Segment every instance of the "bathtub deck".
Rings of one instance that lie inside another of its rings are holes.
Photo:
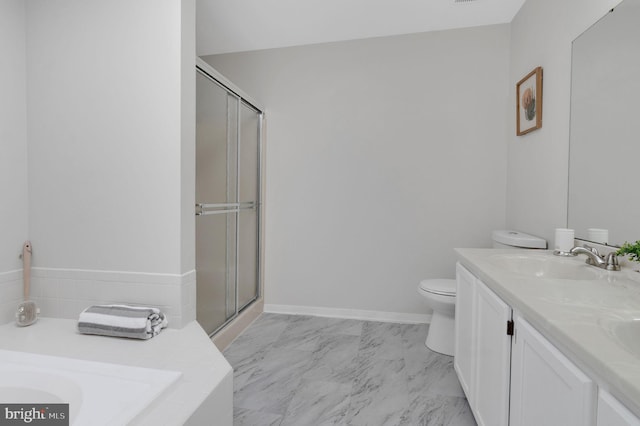
[[[75,320],[46,318],[41,318],[34,325],[22,328],[10,323],[0,326],[0,349],[127,365],[131,366],[180,371],[183,375],[176,383],[158,398],[130,424],[135,425],[202,425],[214,418],[222,425],[232,425],[233,373],[231,367],[198,324],[194,321],[181,329],[165,329],[157,336],[146,341],[77,334]]]

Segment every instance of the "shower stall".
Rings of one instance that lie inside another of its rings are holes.
[[[209,335],[215,334],[259,297],[260,287],[260,267],[261,158],[263,110],[207,64],[199,60],[196,67],[196,284],[197,291],[196,312],[197,320]]]

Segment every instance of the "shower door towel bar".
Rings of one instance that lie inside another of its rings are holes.
[[[238,212],[242,210],[251,210],[255,209],[255,202],[243,202],[239,203],[219,203],[215,204],[211,203],[197,203],[195,215],[198,216],[217,214],[231,213]]]

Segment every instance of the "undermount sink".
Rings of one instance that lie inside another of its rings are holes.
[[[640,319],[624,320],[610,322],[606,327],[611,335],[622,348],[634,355],[640,357]]]
[[[544,279],[593,280],[602,277],[604,271],[601,271],[592,266],[587,265],[582,258],[571,258],[557,257],[550,254],[517,254],[497,254],[489,257],[488,260],[494,265],[519,275]]]

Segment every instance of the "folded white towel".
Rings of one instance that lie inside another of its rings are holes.
[[[150,307],[140,307],[124,305],[95,305],[87,308],[80,314],[78,324],[78,332],[85,334],[91,334],[118,337],[122,337],[144,339],[148,339],[155,336],[164,328],[168,325],[168,321],[163,313],[159,309]]]

